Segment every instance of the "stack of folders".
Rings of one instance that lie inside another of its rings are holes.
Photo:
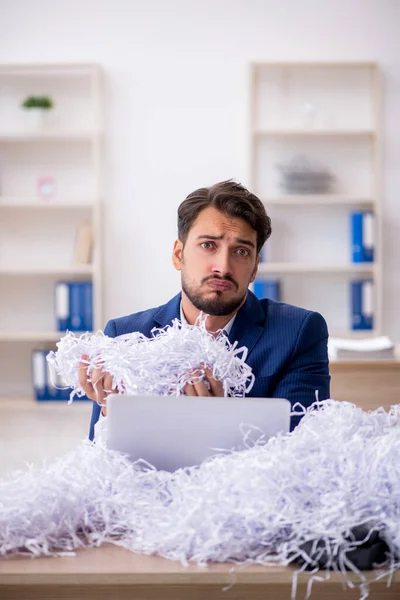
[[[276,279],[256,279],[253,284],[253,292],[257,298],[261,299],[266,298],[276,301],[280,301],[281,291],[280,281]]]
[[[75,332],[86,331],[93,331],[93,287],[91,281],[60,281],[56,283],[55,292],[55,309],[57,326],[57,330],[61,332],[67,330]]]
[[[375,218],[373,212],[365,210],[363,211],[352,211],[350,215],[351,229],[351,242],[352,262],[356,264],[365,263],[373,263],[375,255]],[[350,281],[351,311],[351,328],[354,330],[372,330],[374,326],[374,282],[370,279]]]
[[[388,360],[395,360],[395,347],[388,337],[382,336],[376,338],[355,340],[335,338],[330,338],[328,342],[328,354],[330,360],[352,360],[359,361],[363,360],[367,361]]]
[[[91,281],[58,281],[55,287],[55,310],[57,331],[64,332],[68,330],[74,332],[93,331],[93,289]],[[32,355],[32,377],[34,396],[38,401],[69,400],[71,388],[67,387],[60,377],[51,367],[45,358],[50,350],[33,350]],[[87,400],[86,397],[79,398],[75,397],[76,400]]]
[[[48,350],[33,350],[32,355],[32,377],[34,398],[38,401],[69,401],[71,390],[46,360]],[[89,400],[86,396],[78,399],[75,395],[74,400]]]

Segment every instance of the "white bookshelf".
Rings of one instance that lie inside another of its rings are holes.
[[[102,299],[102,265],[101,242],[103,179],[103,128],[101,71],[97,64],[38,64],[0,65],[0,356],[1,397],[32,396],[30,356],[33,349],[52,349],[63,334],[56,331],[54,288],[58,280],[92,280],[93,286],[94,329],[103,328]],[[28,95],[46,95],[52,98],[54,106],[47,114],[43,127],[39,129],[28,128],[24,111],[19,105]],[[74,252],[78,227],[84,223],[91,223],[93,243],[91,264],[74,264]],[[38,181],[40,177],[53,177],[55,182],[55,191],[52,197],[42,199],[38,193]]]
[[[280,279],[282,301],[321,312],[327,320],[331,335],[362,337],[382,333],[382,219],[380,147],[381,130],[379,69],[375,63],[288,63],[254,62],[250,69],[250,188],[262,199],[272,220],[272,235],[266,246],[258,277],[262,279]],[[331,188],[325,193],[288,193],[282,188],[279,167],[300,156],[328,169],[334,177]],[[352,264],[349,213],[353,210],[373,210],[375,217],[375,263]],[[352,331],[350,320],[350,280],[370,278],[374,283],[374,331]]]

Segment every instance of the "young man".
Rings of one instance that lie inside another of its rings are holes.
[[[267,299],[259,300],[247,289],[256,276],[262,247],[271,234],[271,222],[261,201],[238,183],[227,181],[191,193],[178,207],[178,238],[173,245],[173,265],[181,274],[182,291],[165,305],[109,321],[105,329],[107,335],[113,337],[135,331],[150,337],[153,327],[162,328],[177,318],[194,324],[201,311],[208,314],[207,327],[209,331],[225,330],[230,340],[248,348],[247,362],[252,368],[256,381],[248,396],[256,397],[280,397],[309,406],[315,400],[317,390],[320,401],[329,398],[330,381],[327,348],[328,333],[326,323],[321,315],[301,308]],[[88,397],[104,404],[111,387],[111,376],[98,370],[92,373],[92,383],[88,381],[85,364],[81,363],[79,372],[80,382]],[[222,385],[208,373],[210,391],[203,381],[195,385],[186,385],[186,395],[207,395],[222,396]],[[93,408],[89,437],[93,439],[95,424],[99,418],[101,407],[95,402]],[[300,421],[297,416],[291,423],[292,428]]]

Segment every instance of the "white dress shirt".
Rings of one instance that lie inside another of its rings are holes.
[[[236,313],[230,320],[223,328],[223,330],[228,337],[229,335],[231,330],[235,319],[236,317]],[[182,323],[188,323],[185,317],[182,306],[182,301],[180,304],[180,319]]]

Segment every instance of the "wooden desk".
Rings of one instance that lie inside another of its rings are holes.
[[[367,411],[382,406],[387,409],[394,404],[400,403],[400,361],[331,361],[330,365],[331,381],[331,398],[338,400],[345,400],[356,404]]]
[[[29,558],[5,559],[0,560],[0,596],[1,600],[142,600],[289,600],[294,568],[253,566],[240,569],[229,564],[216,564],[203,568],[192,564],[186,568],[179,563],[154,556],[139,555],[112,545],[105,545],[99,548],[79,551],[76,557],[48,558],[33,559]],[[344,593],[340,578],[334,573],[329,581],[315,584],[311,600],[322,598],[326,600],[336,600],[340,597],[350,600],[358,599],[361,595],[354,589]],[[385,581],[371,583],[370,600],[397,600],[400,596],[400,571],[394,574],[391,587],[387,589]],[[307,576],[300,575],[297,598],[302,600],[305,596]],[[232,586],[228,591],[222,591],[225,586]],[[367,573],[369,580],[374,573]]]

